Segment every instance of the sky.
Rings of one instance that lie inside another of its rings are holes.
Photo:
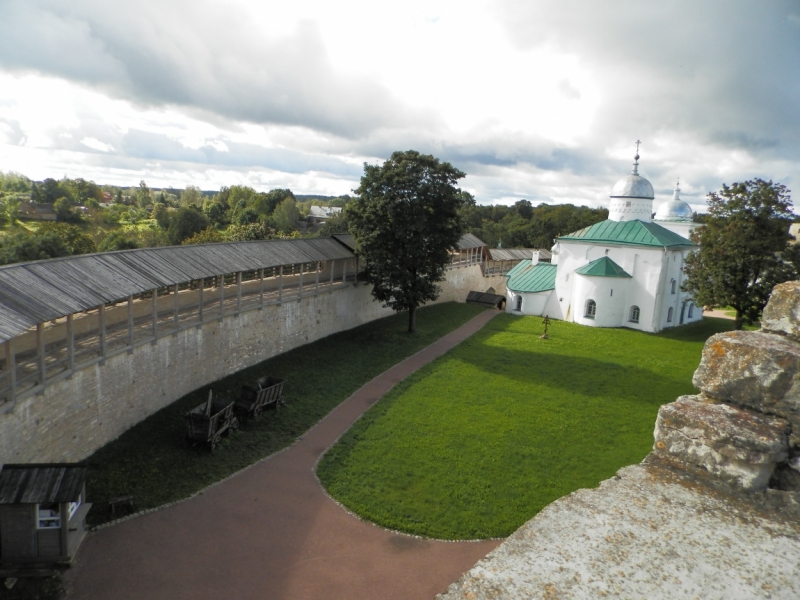
[[[115,185],[183,188],[191,184],[208,191],[236,183],[263,190],[288,187],[298,194],[345,195],[358,186],[364,163],[378,164],[397,150],[415,149],[449,162],[467,174],[459,184],[481,203],[511,204],[523,198],[532,202],[606,206],[613,182],[629,174],[637,140],[641,140],[639,173],[650,180],[657,194],[654,208],[670,198],[678,177],[684,200],[702,213],[706,194],[727,183],[760,177],[800,189],[800,3],[795,0],[672,0],[668,2],[565,0],[407,0],[389,3],[366,0],[311,1],[211,0],[0,0],[0,171],[16,171],[34,179],[78,177]]]

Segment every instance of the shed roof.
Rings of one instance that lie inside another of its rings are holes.
[[[37,503],[61,503],[77,501],[79,497],[85,481],[87,469],[87,465],[66,463],[52,463],[48,464],[5,464],[0,472],[0,504]]]
[[[255,241],[151,248],[84,255],[0,266],[0,342],[10,339],[38,324],[157,288],[211,276],[283,265],[354,257],[353,252],[331,238]]]
[[[661,247],[693,247],[694,243],[654,222],[647,223],[639,220],[623,221],[616,221],[608,219],[567,235],[559,237],[558,241],[605,242],[627,245]]]
[[[555,289],[555,282],[557,265],[549,263],[538,263],[534,265],[529,262],[521,262],[512,269],[506,274],[507,280],[506,288],[516,292],[521,292],[534,293],[547,291]]]
[[[615,262],[606,256],[600,258],[590,262],[583,266],[575,270],[575,273],[587,276],[614,277],[631,278],[632,276],[625,271]]]
[[[355,240],[351,234],[348,233],[344,234],[332,234],[331,237],[355,253],[356,245]]]
[[[495,308],[505,301],[505,297],[502,295],[495,294],[476,291],[470,291],[467,296],[466,303],[479,305],[490,308]]]

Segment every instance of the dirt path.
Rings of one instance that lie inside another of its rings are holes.
[[[234,477],[185,502],[108,527],[88,535],[65,578],[70,599],[172,599],[395,599],[433,598],[500,542],[437,542],[390,532],[349,515],[322,492],[312,470],[320,455],[370,406],[401,380],[476,332],[499,312],[485,311],[457,330],[373,379],[330,413],[292,447],[261,462]]]

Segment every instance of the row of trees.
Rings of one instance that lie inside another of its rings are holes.
[[[326,225],[329,231],[351,231],[365,260],[364,276],[373,286],[373,296],[391,309],[409,311],[409,332],[415,329],[415,308],[438,296],[437,282],[443,280],[450,250],[466,230],[495,246],[549,247],[555,237],[590,225],[608,217],[606,210],[566,205],[534,207],[524,199],[511,206],[478,206],[470,195],[455,186],[466,175],[448,163],[414,151],[396,152],[382,166],[366,165],[355,200],[346,197],[339,200],[346,210]],[[723,186],[721,191],[709,194],[709,208],[702,228],[696,229],[691,238],[700,248],[687,259],[683,289],[691,293],[697,305],[710,307],[731,306],[736,312],[736,328],[758,319],[774,285],[800,276],[800,244],[790,244],[789,225],[794,218],[789,190],[781,184],[757,179]],[[134,209],[147,212],[162,237],[172,244],[266,239],[299,235],[293,227],[300,218],[297,199],[290,190],[279,189],[264,193],[245,186],[225,187],[212,196],[190,187],[178,195],[166,190],[154,195],[144,183],[127,194],[117,193],[108,214]],[[0,264],[75,254],[140,247],[125,229],[113,231],[98,244],[77,225],[52,223],[41,226],[33,236],[24,231],[7,235],[0,244]],[[75,220],[71,207],[76,200],[97,212],[104,191],[93,183],[82,180],[46,180],[40,186],[17,174],[0,174],[0,222],[15,218],[9,213],[29,185],[30,196],[53,204],[62,221]]]

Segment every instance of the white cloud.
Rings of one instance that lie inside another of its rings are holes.
[[[393,150],[414,148],[448,160],[469,174],[463,183],[482,201],[537,201],[603,204],[614,181],[628,171],[636,138],[642,139],[642,171],[667,198],[677,175],[686,181],[683,197],[701,207],[705,193],[725,182],[759,176],[791,184],[800,176],[800,80],[796,76],[800,44],[796,4],[789,0],[757,5],[745,1],[645,3],[625,0],[610,5],[581,0],[500,1],[411,0],[390,4],[360,0],[275,2],[187,0],[110,3],[97,0],[5,0],[0,6],[0,164],[38,178],[69,174],[111,182],[213,186],[245,181],[262,189],[275,185],[305,191],[343,193],[357,186],[362,163],[385,159]]]

